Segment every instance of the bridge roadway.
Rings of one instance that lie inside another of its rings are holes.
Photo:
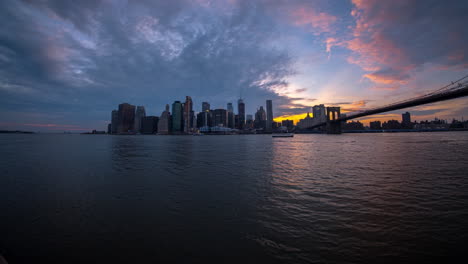
[[[458,84],[459,86],[437,92],[430,93],[419,97],[399,102],[381,107],[376,108],[367,110],[361,112],[350,114],[349,116],[343,117],[328,121],[332,123],[338,123],[349,120],[371,115],[387,112],[395,110],[427,104],[441,101],[453,99],[461,97],[468,96],[468,82],[464,82],[462,85]],[[327,122],[322,122],[315,125],[308,128],[308,129],[312,129],[327,125]]]

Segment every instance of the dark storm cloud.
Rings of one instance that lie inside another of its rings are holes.
[[[286,52],[270,44],[277,34],[276,23],[263,6],[247,1],[241,1],[234,5],[188,1],[140,1],[136,2],[98,1],[58,1],[2,1],[0,13],[4,27],[0,36],[0,83],[1,101],[8,107],[46,110],[63,109],[70,111],[97,110],[100,119],[107,118],[110,111],[119,103],[124,101],[149,107],[152,114],[158,114],[162,111],[164,104],[183,99],[186,94],[195,98],[197,109],[202,100],[208,100],[214,105],[225,106],[228,101],[234,102],[239,96],[244,97],[250,113],[256,106],[265,104],[265,99],[272,99],[279,104],[287,104],[291,101],[286,97],[280,96],[273,91],[275,87],[288,85],[284,78],[292,74],[291,65],[292,59]],[[82,119],[90,118],[73,112],[73,118]]]

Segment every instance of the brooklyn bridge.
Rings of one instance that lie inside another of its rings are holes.
[[[318,123],[307,128],[309,130],[325,126],[326,133],[331,134],[341,134],[341,123],[349,120],[372,115],[411,107],[448,100],[466,96],[468,96],[468,75],[464,77],[432,92],[416,97],[386,105],[360,111],[348,113],[342,117],[340,107],[326,107],[326,121]]]

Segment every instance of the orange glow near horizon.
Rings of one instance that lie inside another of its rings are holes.
[[[401,114],[381,114],[383,115],[378,115],[372,116],[365,118],[354,119],[354,121],[358,121],[368,126],[370,122],[374,121],[378,121],[385,122],[389,120],[397,120],[401,122]],[[292,115],[285,115],[274,118],[275,123],[276,122],[280,122],[284,120],[293,120],[296,126],[298,121],[299,123],[299,120],[303,119],[307,116],[307,112],[302,114]],[[313,117],[312,113],[310,113],[310,116]],[[349,122],[353,120],[348,121]]]
[[[302,113],[304,114],[290,115],[285,115],[274,118],[275,123],[276,122],[280,122],[284,120],[293,120],[295,126],[300,119],[304,119],[307,115],[307,113]],[[312,117],[312,114],[309,115]]]

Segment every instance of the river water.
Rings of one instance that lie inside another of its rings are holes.
[[[416,260],[447,260],[465,252],[468,239],[468,132],[463,132],[421,133],[345,134],[339,135],[296,134],[294,138],[273,138],[267,135],[210,136],[125,136],[56,134],[0,135],[0,251],[10,263],[102,263],[215,262],[234,263],[379,263],[412,262]]]

